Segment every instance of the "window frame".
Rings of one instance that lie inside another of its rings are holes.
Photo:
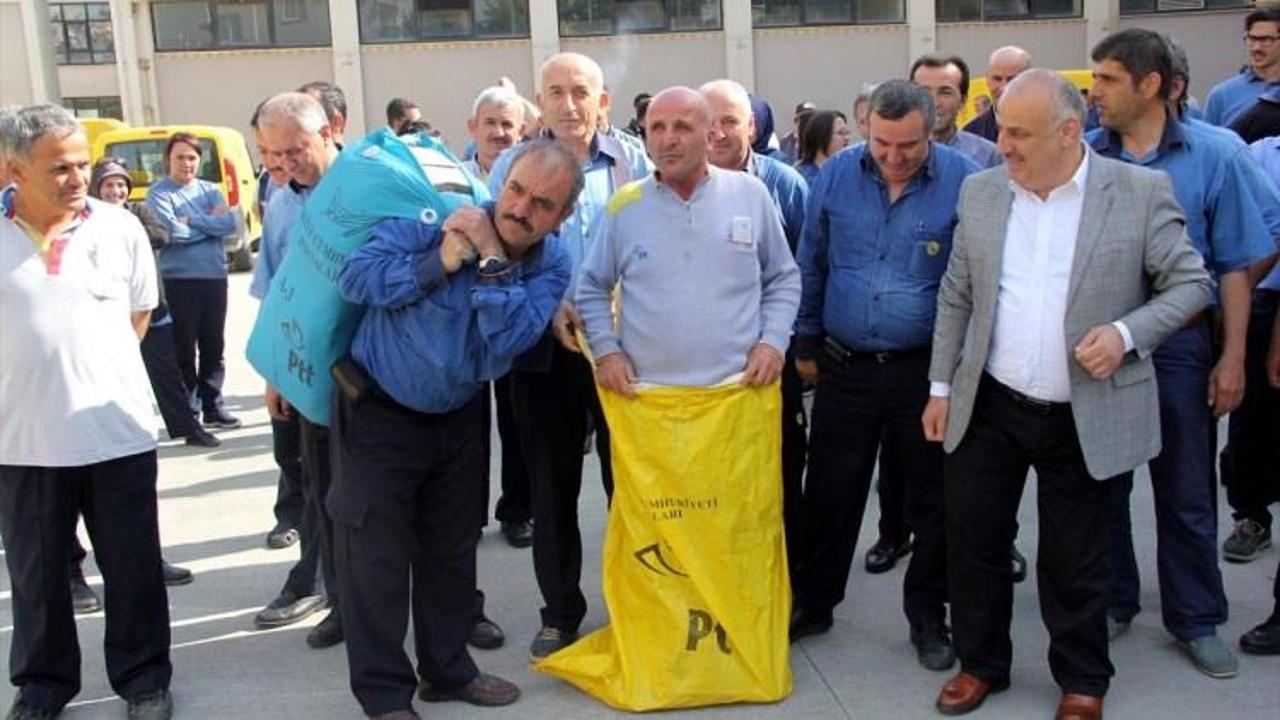
[[[1149,10],[1125,11],[1121,5],[1117,10],[1120,17],[1138,17],[1148,15],[1164,15],[1184,13],[1215,12],[1224,12],[1256,9],[1256,5],[1248,0],[1240,0],[1240,4],[1232,6],[1224,6],[1189,8],[1159,8],[1160,0],[1151,0],[1153,8]],[[1203,0],[1207,2],[1211,0]]]
[[[115,95],[103,96],[64,97],[61,103],[77,117],[109,118],[123,121],[123,108],[121,96]],[[103,105],[110,105],[112,109],[120,111],[115,115],[103,114]],[[93,116],[81,116],[79,112],[89,109],[97,110],[98,114]]]
[[[673,11],[677,0],[661,0],[666,21],[666,28],[661,28],[634,30],[628,30],[623,33],[619,33],[617,23],[618,19],[615,15],[612,19],[612,26],[609,32],[599,33],[585,33],[565,34],[563,27],[563,21],[560,15],[560,2],[556,1],[557,27],[561,38],[590,38],[615,37],[621,35],[646,35],[679,34],[705,32],[722,32],[724,25],[724,0],[703,0],[717,3],[720,11],[718,23],[713,27],[689,29],[675,29],[672,22],[674,15]]]
[[[255,0],[251,3],[233,2],[229,0],[158,0],[149,3],[153,45],[157,52],[199,52],[241,50],[315,48],[331,48],[333,34],[328,12],[328,3],[332,0],[324,0],[325,9],[326,36],[322,39],[314,42],[296,43],[284,43],[277,41],[277,35],[278,23],[276,12],[276,0]],[[158,6],[180,4],[205,4],[210,20],[209,30],[212,42],[208,45],[196,47],[170,47],[162,43],[155,14]],[[269,40],[264,44],[224,44],[220,41],[218,5],[228,5],[257,4],[260,1],[265,7]],[[300,0],[305,6],[306,0]]]
[[[858,11],[862,0],[844,0],[850,7],[851,15],[854,19],[850,22],[840,21],[831,21],[815,22],[806,20],[807,6],[806,0],[795,0],[799,11],[799,21],[794,23],[756,24],[753,7],[752,20],[752,30],[763,30],[808,27],[812,28],[835,27],[867,27],[905,25],[907,21],[907,3],[913,0],[899,0],[901,7],[901,20],[871,21],[858,21]]]
[[[1008,22],[1081,19],[1084,15],[1084,5],[1087,0],[1074,0],[1078,5],[1078,9],[1074,13],[1068,14],[1050,13],[1042,14],[1037,12],[1034,7],[1024,14],[1011,14],[987,15],[987,0],[979,0],[980,17],[976,19],[943,20],[937,6],[947,0],[935,0],[935,14],[938,24],[969,23]],[[1028,0],[1029,4],[1034,6],[1038,0]]]
[[[54,52],[56,64],[62,66],[114,65],[116,61],[116,52],[114,46],[114,30],[111,26],[111,15],[109,3],[103,1],[82,0],[70,2],[48,2],[47,7],[51,10],[55,7],[59,8],[57,19],[50,17],[49,23],[61,31],[62,42],[64,49],[61,53],[55,47]],[[111,32],[112,45],[110,50],[95,50],[92,29],[93,23],[106,23]],[[75,50],[71,48],[70,36],[68,28],[69,24],[83,25],[86,34],[87,50]],[[89,6],[103,6],[107,8],[107,20],[90,19]],[[84,14],[84,19],[68,21],[63,10],[66,7],[80,7]],[[73,53],[81,53],[86,51],[91,58],[86,62],[78,62],[71,59]],[[109,55],[110,60],[99,60],[98,55]]]
[[[365,31],[364,18],[361,8],[365,0],[356,0],[356,5],[359,37],[361,45],[393,45],[398,44],[499,41],[527,39],[531,38],[529,4],[535,0],[507,0],[511,2],[524,2],[526,27],[523,33],[509,34],[477,34],[476,7],[478,0],[468,0],[471,32],[463,35],[434,35],[426,36],[422,35],[421,14],[416,7],[418,0],[407,0],[414,4],[412,37],[406,38],[380,39],[366,37]]]

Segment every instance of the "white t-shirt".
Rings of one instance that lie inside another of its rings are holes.
[[[137,219],[128,211],[90,199],[86,210],[66,232],[59,262],[47,266],[32,239],[13,217],[13,187],[0,194],[0,465],[51,467],[85,466],[154,449],[157,425],[153,397],[130,314],[157,306],[158,290],[154,257],[146,233]]]

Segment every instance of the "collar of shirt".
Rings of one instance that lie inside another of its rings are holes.
[[[41,233],[21,218],[17,217],[15,200],[18,189],[17,184],[11,184],[0,191],[0,213],[6,219],[14,223],[31,241],[45,262],[49,264],[50,249],[56,239],[68,239],[82,223],[90,217],[92,212],[92,206],[88,199],[80,212],[76,214],[71,223],[61,230],[57,238],[47,238]]]
[[[1166,114],[1164,128],[1160,139],[1155,149],[1142,158],[1135,158],[1123,147],[1123,140],[1118,132],[1106,128],[1095,137],[1092,146],[1095,151],[1106,157],[1124,160],[1140,164],[1145,164],[1167,154],[1176,146],[1188,146],[1189,142],[1181,122]]]
[[[1082,141],[1083,153],[1082,159],[1073,175],[1066,182],[1052,190],[1042,202],[1035,192],[1024,188],[1011,178],[1008,182],[1009,188],[1017,197],[1045,203],[1064,198],[1069,194],[1084,194],[1086,187],[1090,157],[1090,150]]]
[[[620,145],[620,141],[604,135],[599,130],[593,134],[589,148],[587,161],[583,167],[592,167],[602,158],[611,164],[626,163],[627,159]],[[549,139],[556,139],[551,130],[543,130],[542,137]],[[608,138],[605,142],[601,142],[602,138]]]
[[[690,197],[686,201],[662,179],[660,171],[655,170],[653,174],[655,186],[659,193],[663,193],[680,203],[694,204],[704,192],[714,175],[725,171],[708,164],[706,174],[698,183]]]

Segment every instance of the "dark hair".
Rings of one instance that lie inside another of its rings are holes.
[[[926,88],[908,80],[895,79],[884,82],[877,86],[869,98],[869,112],[888,120],[900,120],[914,111],[919,111],[923,117],[926,135],[931,132],[936,122],[936,110],[930,93]]]
[[[311,95],[316,98],[323,108],[327,119],[332,123],[335,117],[339,114],[347,118],[347,103],[343,91],[331,83],[324,81],[312,81],[301,86],[297,91]]]
[[[164,164],[167,172],[169,168],[169,161],[173,147],[178,144],[186,144],[194,149],[197,156],[203,157],[203,149],[199,141],[193,134],[183,131],[179,131],[171,135],[165,147],[164,154]]]
[[[816,108],[810,107],[799,111],[794,116],[795,130],[795,135],[797,139],[801,137],[807,124],[817,111]]]
[[[1184,49],[1172,36],[1164,35],[1171,58],[1172,78],[1181,78],[1183,82],[1183,88],[1181,96],[1177,100],[1177,108],[1179,117],[1184,115],[1187,107],[1190,88],[1190,76],[1189,61]]]
[[[826,110],[810,112],[799,134],[799,163],[815,163],[819,152],[824,152],[830,144],[834,131],[835,122],[837,118],[848,121],[845,115],[839,111]]]
[[[633,99],[633,109],[638,111],[642,106],[646,107],[651,99],[652,95],[647,92],[639,92]]]
[[[259,127],[260,116],[263,108],[270,98],[268,98],[260,102],[256,107],[252,114],[249,124],[256,131]]]
[[[397,136],[403,136],[412,134],[423,133],[433,137],[440,137],[441,134],[426,120],[409,120],[402,124],[397,132]]]
[[[1257,22],[1271,22],[1280,24],[1280,7],[1274,7],[1270,8],[1260,8],[1251,12],[1245,17],[1244,24],[1246,32],[1250,31],[1253,24]]]
[[[949,65],[955,65],[961,72],[961,80],[958,88],[963,99],[967,99],[970,85],[970,71],[968,65],[961,57],[954,55],[949,56],[935,55],[925,55],[916,59],[911,66],[907,78],[914,81],[914,77],[917,70],[922,67],[944,69]]]
[[[1106,60],[1112,60],[1122,65],[1131,76],[1131,83],[1135,88],[1146,75],[1154,72],[1160,76],[1160,84],[1157,96],[1161,101],[1167,100],[1171,89],[1173,74],[1172,56],[1166,39],[1156,32],[1138,28],[1129,28],[1109,35],[1097,44],[1091,52],[1091,59],[1096,63]]]
[[[565,201],[565,207],[570,207],[575,203],[585,184],[585,179],[581,164],[575,155],[562,144],[552,138],[536,138],[518,145],[507,172],[509,178],[519,163],[528,158],[535,158],[544,161],[551,160],[570,173],[570,191]]]
[[[392,124],[396,121],[406,118],[410,110],[416,109],[420,109],[416,103],[410,100],[396,97],[392,99],[386,107],[386,116],[388,124]]]

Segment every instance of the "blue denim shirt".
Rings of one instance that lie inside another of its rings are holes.
[[[348,258],[338,277],[340,292],[348,301],[369,306],[353,338],[351,354],[386,393],[402,405],[424,413],[444,413],[461,407],[479,391],[482,383],[505,375],[514,357],[533,345],[544,333],[570,279],[569,260],[558,238],[551,234],[524,255],[511,272],[496,278],[481,278],[470,265],[446,275],[438,251],[442,236],[438,226],[407,219],[388,219],[373,226],[371,239]]]
[[[1193,245],[1204,258],[1206,267],[1215,276],[1243,269],[1275,252],[1274,234],[1267,224],[1280,222],[1280,199],[1275,188],[1249,153],[1248,147],[1233,133],[1195,120],[1180,122],[1169,118],[1158,146],[1143,158],[1133,158],[1124,148],[1120,136],[1102,127],[1090,132],[1085,139],[1099,155],[1162,170],[1170,177],[1176,197],[1187,219],[1187,231]]]
[[[788,245],[793,255],[797,249],[803,226],[808,198],[808,184],[798,171],[789,165],[774,158],[751,152],[748,160],[747,171],[762,181],[773,198],[779,212]]]
[[[802,272],[803,292],[797,323],[796,353],[799,358],[812,358],[825,335],[857,351],[902,351],[925,347],[931,343],[939,283],[949,259],[960,186],[966,177],[980,169],[970,158],[931,141],[928,159],[895,202],[889,203],[887,187],[865,143],[840,151],[822,167],[817,182],[812,188],[798,260]]]
[[[1241,113],[1253,106],[1257,99],[1269,90],[1280,87],[1280,82],[1268,83],[1247,67],[1244,71],[1221,82],[1211,89],[1206,101],[1203,117],[1204,121],[1217,126],[1227,126]]]

